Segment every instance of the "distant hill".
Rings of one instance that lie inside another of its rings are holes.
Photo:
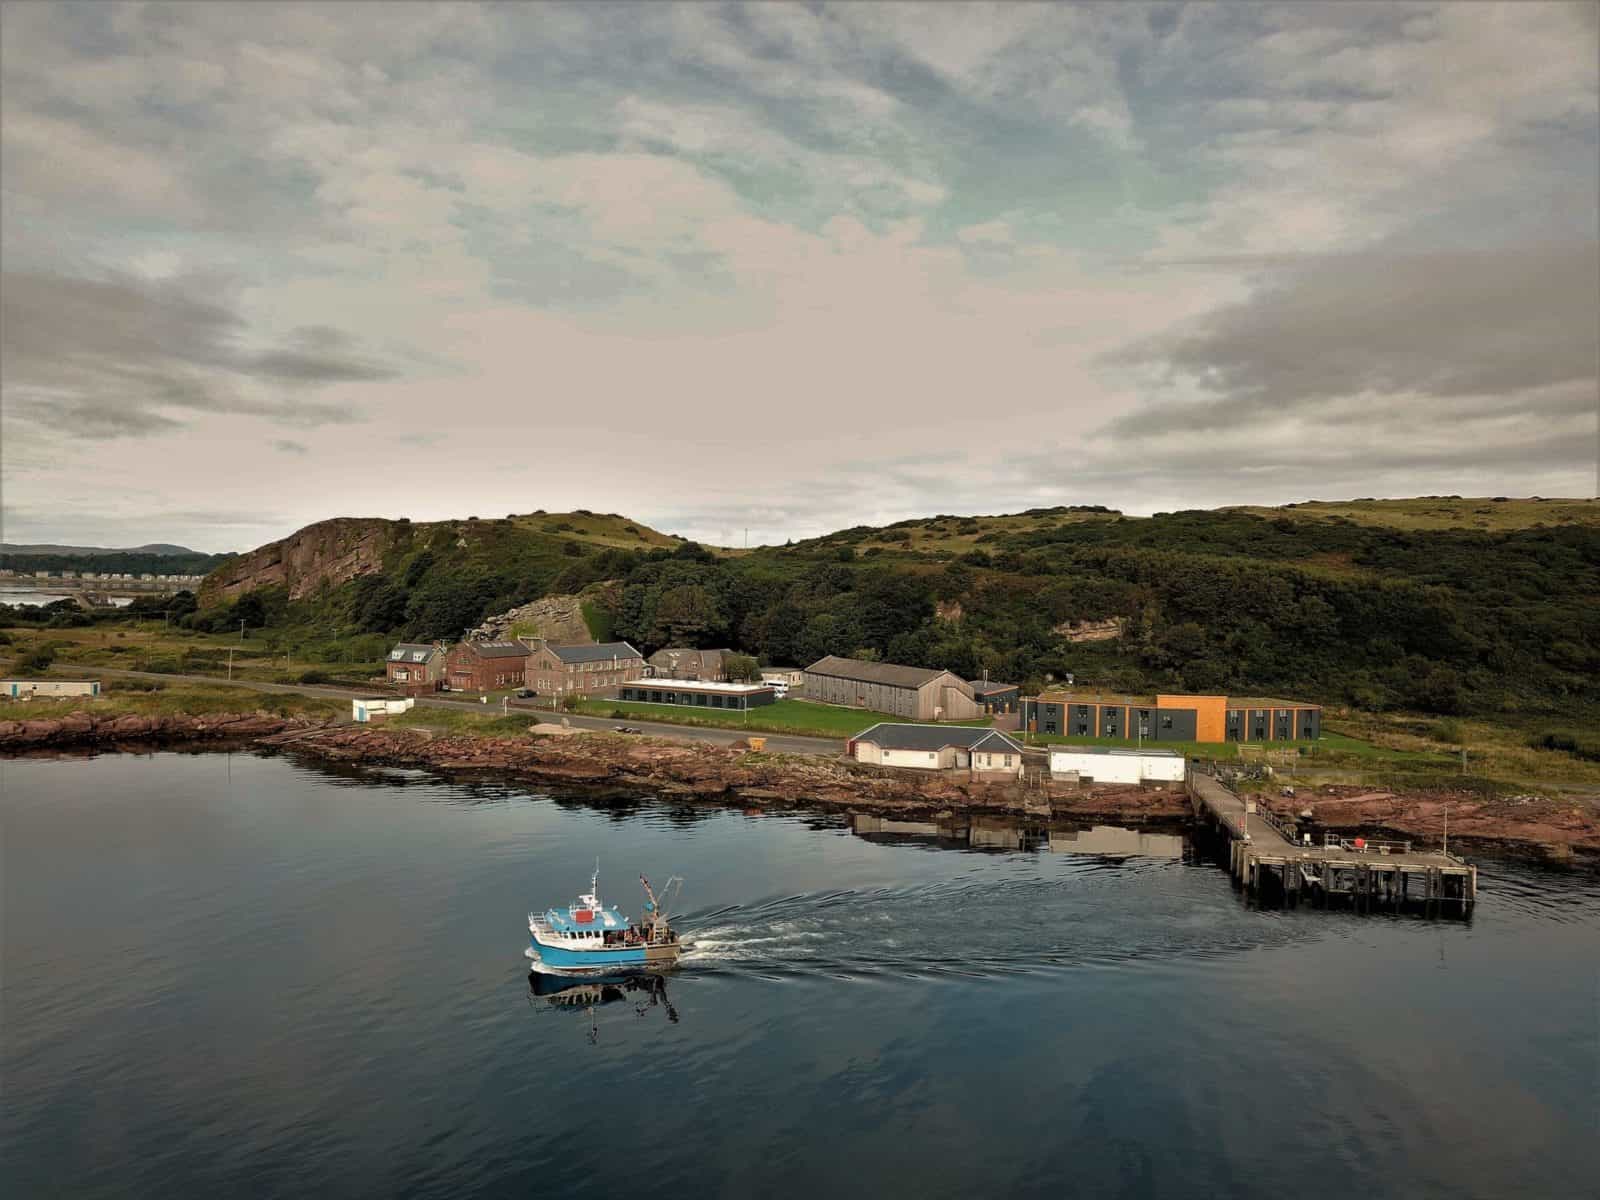
[[[1451,496],[1185,511],[1134,518],[1100,506],[1054,507],[990,516],[937,516],[849,529],[787,545],[735,551],[703,547],[612,514],[580,512],[418,523],[349,517],[325,521],[223,563],[206,578],[191,628],[275,625],[306,639],[454,639],[492,615],[550,596],[577,596],[586,625],[603,625],[648,653],[663,646],[731,647],[770,663],[802,665],[828,654],[863,656],[1041,687],[1072,673],[1079,686],[1115,691],[1280,694],[1331,704],[1440,713],[1549,714],[1569,723],[1600,718],[1600,506],[1593,500],[1471,499]]]
[[[1569,524],[1600,525],[1600,499],[1560,498],[1461,497],[1452,495],[1396,499],[1362,499],[1350,501],[1313,501],[1277,506],[1234,506],[1218,510],[1310,521],[1350,521],[1363,525],[1405,530],[1470,530],[1497,531]]]
[[[129,548],[111,548],[48,544],[24,544],[0,543],[0,554],[27,556],[88,556],[125,555],[206,557],[205,553],[175,544],[155,543]]]

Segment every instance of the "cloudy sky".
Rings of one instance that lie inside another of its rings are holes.
[[[1597,5],[1443,3],[1438,5],[553,5],[4,4],[0,15],[4,539],[245,548],[329,515],[443,517],[576,508],[617,511],[701,540],[755,543],[912,515],[1096,502],[1138,513],[1233,503],[1418,493],[1593,495],[1596,489],[1600,274],[1597,252]]]

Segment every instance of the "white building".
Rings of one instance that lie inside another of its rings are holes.
[[[32,680],[10,679],[0,681],[0,696],[15,699],[25,699],[35,697],[50,697],[63,698],[83,696],[95,697],[100,695],[100,681],[54,680]]]
[[[1150,749],[1120,749],[1079,747],[1075,748],[1052,748],[1049,757],[1051,775],[1056,776],[1076,772],[1080,779],[1090,779],[1097,783],[1181,782],[1185,777],[1185,759],[1172,750]]]
[[[931,770],[958,769],[1018,776],[1022,773],[1022,746],[1003,732],[989,728],[920,724],[879,723],[852,737],[847,744],[847,754],[857,761],[875,765]]]
[[[408,711],[415,706],[415,697],[401,698],[365,698],[352,700],[352,720],[361,723],[368,723],[376,720],[381,721],[387,717]]]

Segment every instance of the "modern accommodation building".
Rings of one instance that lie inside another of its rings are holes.
[[[1182,782],[1185,776],[1185,759],[1174,751],[1154,748],[1134,749],[1116,749],[1100,747],[1078,747],[1074,748],[1052,748],[1049,758],[1051,775],[1055,777],[1071,774],[1100,783]]]
[[[639,651],[626,642],[568,645],[554,645],[541,639],[530,642],[525,684],[542,695],[589,694],[639,679],[645,674],[645,660]]]
[[[1002,731],[977,727],[955,727],[943,725],[880,723],[858,733],[847,742],[847,755],[857,761],[876,765],[930,770],[949,769],[970,770],[977,774],[1021,776],[1023,747]]]
[[[774,703],[778,696],[770,685],[701,680],[682,680],[647,678],[623,684],[619,690],[619,700],[704,708],[716,710],[746,710]]]
[[[1204,742],[1255,742],[1312,739],[1320,737],[1321,706],[1288,700],[1196,695],[1162,694],[1151,698],[1082,693],[1048,692],[1020,700],[1022,727],[1030,732],[1072,737]]]
[[[969,719],[982,715],[970,684],[947,671],[851,659],[828,655],[806,668],[804,683],[807,700],[862,708],[920,721]]]
[[[1020,701],[1020,686],[1011,684],[984,681],[971,683],[975,700],[984,714],[995,715],[1011,714],[1017,712]]]
[[[392,684],[409,693],[436,691],[447,681],[446,650],[441,644],[399,643],[391,649],[386,660],[385,673]]]
[[[467,641],[454,644],[446,654],[448,683],[451,690],[484,692],[523,686],[525,665],[529,655],[528,647],[517,641]]]
[[[724,658],[734,652],[728,649],[663,648],[650,656],[648,662],[652,676],[663,678],[716,681],[725,679]]]

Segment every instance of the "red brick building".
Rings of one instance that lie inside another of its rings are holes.
[[[639,651],[626,642],[556,646],[541,639],[531,642],[531,653],[526,666],[526,684],[541,695],[590,694],[641,678],[645,671],[645,661]]]
[[[451,690],[484,692],[524,686],[525,667],[529,654],[528,647],[517,641],[494,641],[490,642],[460,642],[451,647],[447,655],[447,671],[448,683]]]

